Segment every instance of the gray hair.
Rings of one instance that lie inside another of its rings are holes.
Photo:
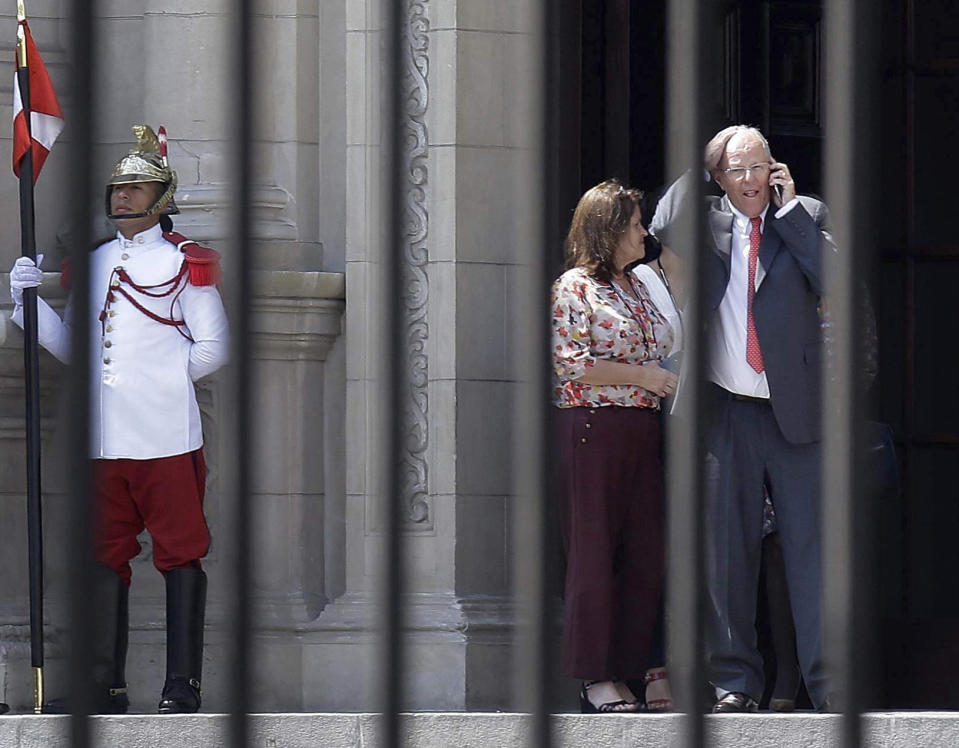
[[[757,128],[741,124],[727,127],[717,133],[707,144],[704,150],[704,165],[711,173],[718,169],[729,141],[736,135],[750,136],[756,139],[762,144],[767,157],[772,160],[770,147],[767,140]]]

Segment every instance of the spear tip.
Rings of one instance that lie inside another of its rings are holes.
[[[17,0],[17,12],[18,22],[22,22],[26,20],[26,17],[24,0]]]
[[[26,68],[28,64],[26,40],[23,24],[18,24],[17,31],[16,56],[18,68]]]

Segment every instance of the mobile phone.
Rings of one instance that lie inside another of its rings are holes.
[[[772,185],[778,199],[779,206],[782,207],[783,203],[783,199],[782,186],[777,184]]]

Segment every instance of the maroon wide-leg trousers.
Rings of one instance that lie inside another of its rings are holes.
[[[564,545],[567,558],[565,593],[565,671],[568,676],[585,680],[641,679],[646,670],[652,634],[662,597],[664,570],[664,500],[659,413],[647,408],[606,406],[593,408],[579,407],[558,410],[557,429],[563,504],[561,513]]]

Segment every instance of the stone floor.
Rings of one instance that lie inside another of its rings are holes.
[[[271,714],[251,716],[251,748],[375,748],[383,744],[377,728],[378,718],[370,714]],[[97,747],[148,748],[229,748],[228,717],[204,714],[176,716],[133,715],[94,718],[93,730]],[[526,745],[527,716],[503,713],[417,713],[404,717],[405,745],[415,748],[504,748]],[[728,715],[706,718],[710,746],[808,748],[839,745],[837,716],[800,713],[789,715]],[[616,748],[628,746],[680,746],[681,717],[677,715],[555,715],[554,722],[555,748]],[[865,748],[956,748],[959,744],[959,713],[935,712],[872,713],[865,717]],[[56,748],[69,746],[69,717],[18,715],[0,717],[0,745],[4,748]]]

